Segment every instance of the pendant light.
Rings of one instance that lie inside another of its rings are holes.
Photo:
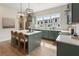
[[[24,16],[22,9],[22,3],[20,3],[20,9],[18,13],[19,16]]]
[[[33,14],[33,9],[30,8],[30,3],[28,3],[28,7],[26,8],[24,13],[25,13],[26,16],[30,15],[31,17]]]
[[[26,8],[24,13],[27,19],[27,23],[29,31],[31,31],[32,23],[33,13],[33,9],[30,8],[30,3],[28,3],[28,7]]]

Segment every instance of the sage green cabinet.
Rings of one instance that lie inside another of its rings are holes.
[[[28,35],[28,40],[27,38],[28,42],[28,50],[29,56],[30,54],[34,49],[39,47],[41,42],[41,36],[42,32],[37,32],[39,33],[36,33],[32,35]]]
[[[79,23],[79,3],[71,3],[67,5],[67,10],[68,8],[67,13],[68,13],[67,16],[67,24],[72,23],[70,24]],[[68,16],[68,14],[69,14],[69,15]]]
[[[55,40],[54,37],[55,36],[54,33],[56,32],[52,31],[49,31],[49,37],[47,38],[54,40]]]
[[[79,3],[72,3],[72,22],[75,23],[79,22]]]
[[[79,56],[79,46],[74,45],[66,43],[61,42],[57,42],[57,56]]]
[[[45,30],[43,31],[42,32],[42,37],[45,38],[53,40],[57,40],[56,39],[59,34],[58,35],[59,31],[51,31]]]
[[[42,32],[42,37],[44,38],[48,38],[49,34],[48,36],[48,32],[49,31],[45,30],[43,31]]]
[[[57,38],[59,34],[58,33],[60,32],[56,31],[49,31],[49,37],[48,38],[52,40],[56,40],[56,38]]]

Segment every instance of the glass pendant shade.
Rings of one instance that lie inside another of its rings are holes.
[[[33,9],[27,8],[24,13],[26,16],[30,15],[31,17],[33,14]]]

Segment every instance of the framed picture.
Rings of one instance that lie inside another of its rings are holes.
[[[15,19],[7,17],[2,17],[2,27],[5,28],[15,28]]]

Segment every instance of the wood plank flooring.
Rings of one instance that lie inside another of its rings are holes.
[[[37,48],[33,51],[32,50],[31,56],[56,56],[56,45],[57,44],[53,45],[55,43],[50,41],[44,40],[42,40],[41,46]],[[6,42],[1,42],[0,45],[0,56],[27,56],[28,54],[27,53],[23,53],[23,51],[19,51],[15,48],[11,46],[10,41],[4,41]],[[51,47],[53,48],[50,48]]]
[[[15,48],[11,46],[10,41],[6,41],[1,43],[0,44],[0,56],[24,56],[25,54],[19,51]]]

